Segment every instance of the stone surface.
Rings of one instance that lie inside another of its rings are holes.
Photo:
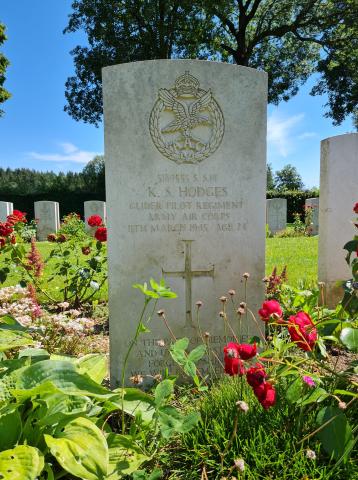
[[[348,241],[352,240],[357,231],[352,222],[354,218],[353,207],[358,200],[358,133],[353,133],[327,138],[321,142],[320,204],[319,215],[320,232],[319,237],[319,280],[326,283],[326,300],[329,305],[333,306],[337,300],[342,298],[343,290],[339,283],[352,277],[351,271],[345,261],[346,251],[342,248]]]
[[[245,300],[243,273],[250,272],[247,300],[253,311],[257,310],[263,298],[263,283],[265,256],[265,221],[267,77],[265,73],[242,67],[212,62],[189,60],[160,60],[119,65],[103,68],[106,174],[107,217],[109,230],[109,292],[111,359],[111,379],[113,385],[118,384],[125,354],[134,333],[143,303],[143,296],[131,284],[163,278],[178,295],[177,299],[160,301],[155,310],[162,307],[176,337],[188,336],[191,349],[198,343],[199,335],[196,326],[196,300],[204,301],[200,313],[202,331],[211,332],[210,345],[222,358],[222,347],[228,340],[227,331],[218,313],[223,308],[218,298],[232,288],[237,290],[235,300]],[[174,374],[177,368],[156,341],[170,337],[161,319],[155,313],[149,325],[151,333],[143,334],[130,356],[126,380],[133,374],[153,375],[167,368]],[[257,327],[249,317],[244,318],[243,336],[257,333]]]
[[[60,225],[59,206],[59,202],[47,201],[39,201],[34,203],[35,214],[35,218],[37,222],[37,240],[42,241],[47,240],[47,236],[51,233],[56,233],[58,230]]]
[[[287,220],[287,199],[279,198],[274,198],[272,199],[267,199],[266,204],[266,222],[271,233],[271,234],[275,234],[280,231],[284,230],[286,228]]]
[[[106,202],[97,200],[91,200],[93,201],[88,201],[84,202],[84,214],[86,229],[87,231],[92,232],[93,228],[88,225],[87,221],[90,216],[95,215],[99,215],[103,220],[105,224],[106,222]]]
[[[13,203],[10,202],[0,201],[0,222],[5,222],[7,218],[8,215],[12,214],[13,210]]]
[[[318,235],[319,231],[319,198],[311,198],[305,200],[305,207],[311,207],[312,209],[312,223],[311,227],[312,229],[311,234],[314,235]]]

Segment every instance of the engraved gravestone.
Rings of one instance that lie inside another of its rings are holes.
[[[286,228],[287,220],[287,199],[279,198],[275,198],[273,199],[267,199],[266,204],[266,220],[269,230],[271,234],[275,234],[280,231],[284,230]]]
[[[106,223],[106,204],[104,201],[92,200],[93,201],[88,201],[84,202],[84,214],[86,229],[87,231],[91,232],[94,230],[88,225],[87,221],[89,217],[93,215],[97,215],[101,217],[104,223]]]
[[[12,214],[13,210],[13,203],[10,202],[0,201],[0,222],[6,222],[7,218],[7,216]]]
[[[210,345],[222,358],[222,347],[228,340],[222,319],[218,314],[222,307],[218,298],[232,288],[237,290],[236,299],[244,300],[243,273],[250,272],[247,301],[254,312],[263,300],[263,286],[265,246],[265,218],[267,77],[265,73],[243,67],[213,62],[189,60],[157,60],[119,65],[103,68],[107,209],[109,233],[108,249],[111,362],[111,380],[114,385],[119,383],[124,357],[135,331],[143,301],[140,291],[132,289],[133,284],[163,277],[168,285],[178,294],[178,299],[161,301],[155,309],[163,308],[176,337],[189,337],[191,349],[199,342],[199,334],[196,325],[196,301],[201,300],[204,306],[200,308],[202,330],[210,332]],[[158,340],[167,340],[169,336],[162,319],[155,315],[149,326],[151,332],[141,336],[131,354],[126,378],[136,374],[154,375],[168,368],[171,373],[176,373],[176,367]],[[245,318],[244,335],[258,334],[256,324]]]
[[[311,219],[312,217],[311,234],[314,235],[318,235],[319,231],[319,198],[310,198],[305,200],[305,207],[307,212],[307,208],[311,208]]]
[[[48,235],[52,233],[56,233],[60,227],[59,206],[58,202],[48,201],[39,201],[34,203],[35,217],[37,224],[37,240],[42,241],[47,240]]]
[[[326,284],[326,303],[333,308],[343,296],[342,282],[352,278],[352,272],[345,261],[346,251],[342,247],[358,233],[353,221],[356,216],[353,211],[353,207],[358,200],[358,133],[353,133],[327,138],[321,142],[320,202],[319,217],[319,248],[318,279]]]

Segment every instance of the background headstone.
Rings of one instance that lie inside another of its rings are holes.
[[[312,230],[311,234],[314,235],[318,235],[319,231],[319,198],[310,198],[305,200],[305,207],[311,207],[312,209]]]
[[[243,273],[250,272],[247,302],[255,312],[263,300],[263,281],[265,262],[266,129],[267,79],[266,73],[243,67],[207,61],[183,60],[159,60],[118,65],[103,69],[107,212],[108,228],[110,333],[111,353],[111,380],[114,385],[119,383],[124,356],[134,333],[143,302],[142,293],[132,288],[133,284],[163,277],[178,295],[178,299],[162,301],[155,309],[163,307],[176,337],[188,336],[191,349],[200,341],[196,326],[195,302],[200,299],[205,305],[200,309],[202,330],[210,332],[211,347],[222,357],[222,347],[231,337],[226,337],[224,324],[218,313],[222,308],[218,298],[232,288],[237,290],[236,299],[244,300]],[[155,315],[149,326],[151,332],[143,335],[130,356],[127,378],[134,374],[153,375],[168,367],[170,372],[177,372],[176,366],[156,341],[170,337],[161,319]],[[257,325],[245,316],[243,334],[258,334]]]
[[[37,240],[42,241],[47,240],[47,236],[51,233],[56,233],[60,226],[59,206],[58,202],[48,201],[39,201],[34,203],[35,215],[35,219],[37,222]]]
[[[271,199],[266,199],[266,222],[271,233],[271,234],[275,234],[280,231],[285,230],[287,222],[287,199],[279,198],[275,198]]]
[[[7,218],[7,216],[12,214],[13,210],[13,203],[10,202],[0,201],[0,222],[5,222]]]
[[[319,217],[319,280],[326,283],[326,300],[328,305],[333,306],[343,297],[343,289],[337,282],[345,281],[353,276],[345,260],[346,251],[342,248],[348,241],[352,240],[357,231],[352,222],[354,218],[353,207],[358,200],[358,133],[353,133],[327,138],[321,142],[320,202]]]
[[[99,215],[102,219],[105,224],[106,222],[106,202],[97,200],[92,200],[94,201],[88,201],[84,202],[84,216],[86,228],[87,231],[92,232],[92,228],[88,225],[87,221],[90,216],[95,215]]]

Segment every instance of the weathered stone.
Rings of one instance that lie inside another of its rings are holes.
[[[102,219],[105,224],[106,222],[106,203],[103,201],[95,200],[91,200],[93,201],[88,201],[84,202],[84,214],[86,229],[89,232],[93,233],[93,228],[88,225],[87,221],[90,216],[95,215],[99,215]]]
[[[7,218],[7,216],[12,214],[13,210],[13,203],[10,202],[0,201],[0,222],[5,222]]]
[[[319,198],[310,198],[305,200],[305,207],[307,212],[307,208],[311,208],[312,210],[312,214],[311,235],[318,235],[319,231]]]
[[[39,201],[34,203],[35,214],[35,218],[37,222],[37,240],[42,241],[47,240],[48,235],[51,233],[56,233],[60,226],[59,206],[58,202],[48,201]]]
[[[352,210],[354,205],[358,200],[358,133],[353,133],[327,138],[321,142],[320,204],[319,215],[319,280],[326,283],[326,303],[333,307],[343,296],[342,282],[352,277],[352,273],[345,260],[346,251],[342,248],[348,241],[352,240],[357,231],[352,221],[355,216]]]
[[[114,385],[119,384],[124,357],[134,334],[144,299],[140,291],[132,289],[132,284],[162,277],[178,295],[177,299],[160,301],[155,309],[164,308],[175,337],[188,336],[191,348],[201,341],[196,324],[197,300],[203,301],[200,314],[202,332],[209,331],[211,347],[222,357],[222,348],[231,336],[218,312],[224,308],[218,298],[233,288],[237,291],[235,300],[246,300],[254,312],[263,299],[263,285],[265,249],[266,122],[267,90],[266,74],[249,68],[212,62],[189,60],[160,60],[119,65],[103,68],[107,209],[109,232],[109,285],[111,364],[111,378]],[[167,368],[174,374],[177,369],[163,347],[156,343],[163,338],[168,345],[169,334],[164,325],[163,318],[154,315],[148,326],[152,332],[142,335],[130,357],[126,380],[133,374],[154,375]],[[250,315],[244,315],[242,336],[257,334],[258,330]],[[244,272],[250,272],[246,299],[243,276]],[[235,329],[238,324],[237,318],[232,318]]]
[[[266,204],[266,222],[268,226],[269,230],[271,234],[275,234],[280,231],[285,230],[287,222],[287,199],[279,198],[274,198],[272,199],[267,199]]]

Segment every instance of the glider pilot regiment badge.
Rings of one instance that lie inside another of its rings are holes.
[[[198,164],[211,155],[219,148],[224,134],[225,127],[223,114],[220,107],[214,98],[211,90],[201,89],[199,81],[187,71],[176,79],[174,87],[169,89],[163,88],[159,89],[157,100],[150,115],[149,126],[151,137],[155,146],[162,155],[178,164]]]

